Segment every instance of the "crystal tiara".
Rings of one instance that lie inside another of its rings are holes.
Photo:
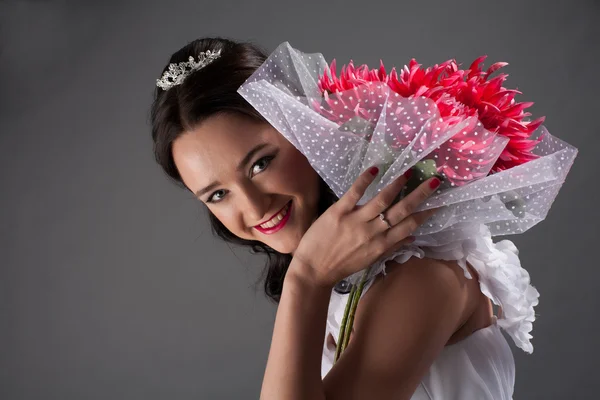
[[[189,74],[204,67],[220,57],[221,53],[221,50],[213,51],[209,50],[199,54],[197,63],[192,55],[188,57],[188,62],[170,63],[167,71],[164,72],[161,78],[156,80],[156,85],[166,91],[172,87],[181,84]]]

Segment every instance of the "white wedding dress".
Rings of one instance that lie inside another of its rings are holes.
[[[478,272],[481,291],[496,304],[502,306],[502,315],[490,326],[475,332],[464,340],[445,347],[421,381],[410,400],[512,400],[515,378],[515,364],[512,352],[500,329],[501,326],[520,348],[530,353],[533,349],[529,340],[534,316],[533,308],[538,302],[539,293],[529,283],[529,274],[521,267],[516,247],[508,239],[494,244],[486,227],[482,225],[481,236],[432,248],[410,246],[381,261],[374,273],[385,273],[385,262],[392,259],[401,264],[413,256],[457,260],[467,277],[471,277],[466,267],[467,262]],[[335,346],[349,293],[341,294],[334,290],[330,299],[322,361],[321,377],[325,377],[333,365]],[[363,292],[364,296],[374,279],[370,279]]]

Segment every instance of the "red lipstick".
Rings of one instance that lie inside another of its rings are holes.
[[[277,225],[269,228],[264,228],[257,224],[254,228],[255,228],[262,233],[267,234],[271,234],[276,232],[283,228],[289,219],[291,214],[292,209],[293,205],[291,201],[274,215],[278,215],[284,208],[288,207],[286,214],[282,218]]]

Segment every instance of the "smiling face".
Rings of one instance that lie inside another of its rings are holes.
[[[174,141],[172,150],[174,161],[184,183],[233,234],[247,240],[257,240],[284,254],[293,254],[305,232],[316,218],[319,193],[319,176],[302,154],[276,130],[269,124],[252,121],[245,117],[232,114],[225,114],[211,117],[199,125],[181,135]],[[270,220],[274,215],[275,221],[262,226],[256,226]],[[276,216],[282,209],[285,216]]]

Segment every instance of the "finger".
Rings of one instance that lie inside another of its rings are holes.
[[[433,215],[443,207],[433,209],[430,209],[414,213],[409,217],[405,219],[399,224],[385,230],[378,238],[379,248],[384,248],[388,249],[381,255],[386,258],[402,247],[411,244],[417,239],[413,234],[417,229]]]
[[[413,236],[409,236],[398,242],[392,246],[389,250],[382,254],[381,258],[385,258],[390,256],[395,252],[399,250],[403,247],[408,245],[414,242],[415,241],[415,237]]]
[[[399,223],[395,225],[383,232],[386,242],[390,246],[394,246],[394,244],[400,240],[403,240],[413,235],[421,225],[431,218],[440,208],[436,208],[434,209],[430,209],[414,213],[404,219]]]
[[[417,225],[419,227],[429,220],[432,216],[436,214],[442,207],[438,207],[438,208],[429,209],[413,213],[409,218],[414,218]]]
[[[433,177],[420,185],[408,195],[385,211],[384,215],[386,219],[393,227],[399,224],[406,218],[412,215],[419,205],[433,193],[438,189],[440,183],[439,178]],[[387,225],[378,218],[374,218],[369,222],[369,226],[367,228],[369,235],[374,236],[386,229],[388,229]],[[404,236],[396,236],[396,238],[402,237]],[[405,236],[409,235],[411,233],[407,233]]]
[[[356,206],[359,200],[361,199],[369,185],[373,182],[378,172],[378,167],[373,166],[360,174],[357,180],[352,185],[348,191],[342,195],[342,197],[335,203],[344,210],[347,211],[353,210]]]
[[[361,208],[360,213],[360,217],[364,220],[369,221],[378,216],[382,212],[386,210],[391,206],[398,195],[407,182],[413,170],[409,170],[397,178],[386,186],[374,197]]]
[[[424,182],[409,194],[397,203],[390,207],[385,214],[386,218],[390,223],[391,225],[395,225],[399,223],[410,215],[413,214],[420,204],[433,194],[439,187],[442,181],[437,177],[432,177]]]

